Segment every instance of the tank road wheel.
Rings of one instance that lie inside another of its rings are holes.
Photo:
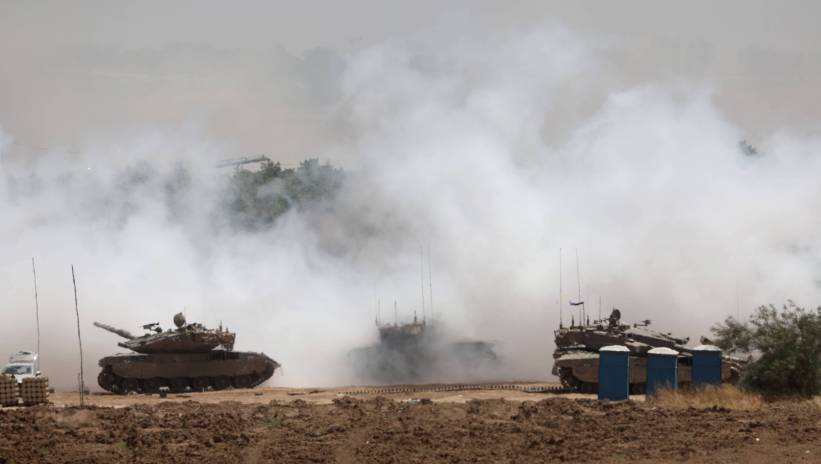
[[[150,379],[145,379],[140,382],[141,388],[142,393],[149,394],[158,393],[160,388],[165,383],[161,379],[157,378],[152,378]]]
[[[234,388],[241,389],[250,388],[253,383],[253,379],[248,375],[241,375],[233,378],[231,382]]]
[[[584,393],[593,394],[599,393],[598,392],[598,384],[595,383],[581,382],[580,391]]]
[[[574,377],[572,373],[572,369],[567,367],[560,367],[559,370],[558,376],[561,384],[563,388],[570,390],[574,390],[574,391],[578,389],[578,380]]]
[[[231,385],[230,379],[225,376],[220,376],[212,378],[212,386],[214,390],[223,390],[229,388]]]
[[[208,377],[198,377],[193,379],[192,380],[191,385],[192,391],[202,392],[206,390],[210,385],[210,381]]]
[[[140,388],[140,382],[136,379],[125,379],[122,383],[122,388],[124,395],[132,392],[138,393]]]
[[[182,393],[186,391],[189,387],[189,383],[188,379],[184,378],[172,378],[169,382],[169,388],[171,392],[176,393]]]
[[[121,393],[122,391],[121,383],[122,379],[112,372],[111,368],[108,366],[102,370],[98,376],[98,382],[99,386],[105,390],[115,393]]]

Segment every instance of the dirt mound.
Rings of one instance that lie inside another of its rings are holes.
[[[530,402],[498,400],[474,400],[463,403],[439,403],[426,399],[395,400],[383,398],[360,400],[345,397],[324,405],[299,400],[264,404],[173,402],[115,408],[38,407],[0,410],[0,463],[37,462],[345,462],[606,462],[691,460],[699,462],[817,462],[821,454],[821,408],[812,402],[790,402],[767,404],[757,411],[734,411],[723,408],[690,409],[666,408],[632,402],[615,403],[559,398]]]

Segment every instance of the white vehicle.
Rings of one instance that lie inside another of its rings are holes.
[[[19,351],[9,356],[9,363],[2,368],[2,374],[11,375],[15,377],[20,384],[24,378],[40,376],[38,357],[38,353],[27,351]]]

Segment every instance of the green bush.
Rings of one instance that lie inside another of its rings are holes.
[[[793,395],[811,396],[821,394],[821,307],[814,310],[806,310],[790,301],[779,310],[773,305],[759,307],[747,322],[741,322],[732,317],[727,318],[724,322],[713,327],[712,331],[716,337],[715,343],[727,353],[749,356],[751,361],[744,371],[742,377],[743,385],[753,390],[772,396]]]

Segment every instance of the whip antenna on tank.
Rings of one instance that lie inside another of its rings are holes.
[[[602,312],[601,314],[602,308],[602,298],[600,295],[599,300],[598,317],[598,321],[602,319]]]
[[[581,305],[580,312],[580,323],[584,324],[584,317],[586,312],[585,309],[584,302],[581,298],[581,289],[579,263],[578,253],[578,249],[575,249],[576,264],[577,278],[577,287],[578,291],[577,298],[577,305]]]
[[[395,321],[395,325],[398,326],[398,317],[397,306],[397,302],[395,299],[394,304]]]
[[[35,261],[32,256],[32,263],[33,279],[34,287],[35,307],[36,329],[36,348],[38,363],[40,358],[40,336],[39,313],[39,303],[38,299],[37,278],[36,274]]]
[[[427,258],[428,266],[429,288],[429,303],[432,320],[434,317],[434,306],[433,301],[432,280],[431,263],[431,259],[430,242],[428,245],[428,254]]]
[[[377,298],[377,305],[376,324],[377,326],[380,325],[381,315],[381,298]]]
[[[426,309],[425,308],[425,299],[424,276],[424,247],[420,244],[420,283],[422,302],[422,306],[423,320],[425,320]]]
[[[562,305],[563,307],[562,284],[562,250],[563,249],[559,248],[559,306],[560,324],[560,328],[562,328],[563,320],[563,312]]]

